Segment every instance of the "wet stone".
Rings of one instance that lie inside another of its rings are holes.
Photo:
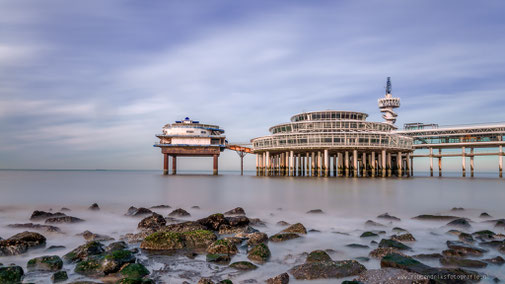
[[[208,262],[212,262],[220,264],[228,264],[231,260],[231,256],[228,254],[212,254],[210,253],[206,255],[206,261]]]
[[[36,210],[36,211],[33,212],[30,218],[30,220],[35,221],[42,221],[48,218],[54,217],[58,217],[67,216],[63,213],[59,212],[54,213]]]
[[[254,264],[250,262],[246,261],[238,261],[240,262],[235,262],[229,265],[232,268],[236,268],[234,269],[245,271],[257,269],[258,267]]]
[[[285,284],[289,283],[289,276],[287,273],[283,273],[281,274],[276,276],[272,278],[267,279],[266,282],[268,284]]]
[[[452,241],[447,241],[446,243],[449,249],[465,253],[467,255],[480,256],[484,253],[488,251],[487,250],[481,249],[462,242]]]
[[[158,205],[150,207],[152,209],[169,209],[172,207],[168,205]]]
[[[6,240],[0,240],[0,256],[7,256],[18,255],[27,252],[29,249],[41,247],[45,246],[46,242],[46,238],[42,235],[38,233],[26,231],[15,235]]]
[[[160,229],[161,227],[165,226],[167,222],[166,222],[165,218],[161,215],[156,213],[153,213],[152,215],[141,220],[138,225],[137,228],[141,230],[147,230],[145,229],[156,231]]]
[[[51,233],[61,233],[61,229],[55,226],[30,223],[25,223],[23,224],[11,224],[7,225],[7,227],[15,229],[29,229]]]
[[[329,261],[333,260],[331,258],[325,251],[321,250],[315,250],[308,254],[306,261],[306,263],[316,262],[325,261]]]
[[[276,223],[278,226],[288,226],[291,224],[285,221],[280,221]]]
[[[181,208],[178,208],[169,213],[168,216],[173,217],[187,217],[191,216],[191,214],[185,210]]]
[[[68,280],[68,276],[66,271],[57,271],[59,272],[55,272],[51,277],[52,282],[54,283],[58,283],[63,282],[67,280]]]
[[[456,216],[444,215],[436,215],[424,214],[414,217],[413,219],[419,220],[438,221],[451,221],[455,219],[459,219],[460,218]]]
[[[45,220],[46,225],[47,224],[60,223],[68,223],[68,224],[84,222],[84,220],[76,217],[70,216],[64,216],[60,217],[52,217]]]
[[[441,264],[445,266],[465,267],[472,268],[483,268],[487,266],[487,263],[477,260],[460,258],[458,257],[444,257],[439,259]]]
[[[395,241],[406,242],[411,242],[416,241],[416,240],[413,235],[409,233],[404,233],[406,234],[395,235],[391,236],[391,239]]]
[[[250,250],[248,254],[248,259],[249,259],[254,262],[259,263],[263,263],[267,261],[270,257],[271,253],[267,245],[263,243],[257,245]]]
[[[274,242],[282,242],[287,241],[293,239],[299,238],[301,236],[295,233],[277,233],[279,234],[272,235],[269,239],[269,241]]]
[[[363,233],[360,236],[360,238],[377,237],[379,236],[379,235],[375,233],[370,231],[367,231]]]
[[[126,214],[124,215],[129,216],[130,216],[134,217],[146,215],[154,213],[149,209],[145,208],[141,207],[142,208],[137,208],[133,206],[131,206],[128,210]]]
[[[467,219],[461,218],[457,219],[456,219],[448,223],[446,226],[462,228],[467,229],[471,227],[471,226]]]
[[[382,224],[371,220],[367,220],[365,223],[365,226],[368,227],[386,227],[386,226]]]
[[[390,215],[388,214],[390,213],[383,213],[385,214],[378,215],[377,218],[382,219],[393,221],[401,221],[401,219],[397,217]]]
[[[64,259],[69,262],[74,262],[81,261],[88,258],[88,257],[102,254],[104,251],[103,245],[99,242],[95,241],[92,241],[87,243],[76,248],[70,252],[64,255],[63,258]]]
[[[484,213],[481,213],[479,217],[482,218],[489,218],[493,217],[486,212],[482,212]]]
[[[85,231],[82,233],[77,235],[83,236],[82,237],[87,241],[110,241],[115,239],[111,237],[106,235],[96,234],[89,231]]]
[[[281,231],[283,233],[294,233],[303,234],[307,234],[307,231],[304,225],[300,223],[296,223]]]
[[[302,280],[321,279],[336,278],[340,278],[352,276],[357,275],[366,270],[366,268],[358,262],[354,260],[345,260],[343,261],[328,261],[314,262],[298,265],[290,269],[289,272],[297,279]]]
[[[246,213],[244,209],[240,207],[237,207],[235,208],[225,212],[224,215],[246,215]]]
[[[313,209],[306,212],[308,214],[324,214],[324,211],[320,209]]]
[[[43,256],[34,258],[29,260],[27,264],[27,267],[28,271],[56,271],[60,270],[63,266],[63,262],[61,258],[58,256],[54,255],[52,256]]]
[[[100,209],[99,205],[97,203],[93,203],[88,209],[92,211],[99,211]]]
[[[465,233],[464,234],[463,232],[459,234],[458,239],[461,241],[468,243],[473,243],[474,241],[473,237],[472,236],[472,235]]]
[[[360,244],[354,243],[350,244],[347,244],[346,247],[361,249],[367,249],[370,247],[367,245]]]
[[[11,284],[17,283],[21,283],[21,280],[24,274],[24,273],[23,269],[19,266],[8,266],[4,267],[0,267],[0,283],[13,283]]]
[[[412,249],[408,246],[407,246],[400,242],[394,240],[388,239],[382,239],[379,244],[379,247],[383,248],[387,247],[394,248],[400,250],[409,250]]]
[[[505,259],[502,258],[504,257],[498,256],[497,256],[493,258],[483,259],[483,261],[493,264],[499,265],[503,265],[505,263]]]

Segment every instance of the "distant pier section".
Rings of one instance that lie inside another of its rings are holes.
[[[152,146],[161,148],[161,152],[163,155],[163,174],[169,174],[169,159],[171,156],[172,162],[172,174],[177,174],[177,157],[213,157],[213,174],[218,175],[218,158],[221,152],[226,148],[227,142],[224,133],[225,131],[216,125],[204,124],[186,117],[185,119],[171,124],[167,124],[162,128],[162,133],[155,136],[160,139]]]

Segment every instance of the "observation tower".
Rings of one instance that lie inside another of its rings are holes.
[[[393,109],[400,107],[400,100],[401,99],[392,97],[392,87],[390,77],[387,77],[386,93],[384,98],[382,98],[378,99],[378,103],[380,110],[383,114],[382,116],[386,123],[390,125],[395,129],[398,129],[395,125],[397,115],[398,114],[393,111]]]

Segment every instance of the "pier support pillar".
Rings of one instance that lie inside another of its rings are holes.
[[[402,171],[403,167],[403,161],[402,152],[398,152],[397,157],[398,177],[402,177],[403,173]]]
[[[465,177],[466,177],[466,152],[465,147],[462,147],[462,176]]]
[[[391,153],[387,153],[387,176],[390,177],[392,176],[392,162]]]
[[[290,151],[289,158],[289,174],[287,175],[292,176],[296,175],[294,173],[294,152],[292,151]]]
[[[316,156],[315,152],[312,152],[311,155],[311,176],[315,176],[316,164],[316,160],[315,162]]]
[[[337,175],[337,155],[333,155],[333,176],[336,177]]]
[[[348,177],[349,177],[349,162],[350,164],[349,157],[349,153],[347,150],[345,153],[345,164],[344,162],[345,167],[344,172],[345,170],[345,176]]]
[[[169,155],[167,154],[163,154],[163,175],[168,175],[169,170],[168,169],[169,159]]]
[[[353,171],[354,177],[357,177],[358,175],[358,155],[357,150],[353,150]]]
[[[298,172],[297,176],[301,176],[302,174],[302,159],[301,154],[298,154],[297,172]]]
[[[503,176],[503,155],[504,155],[503,151],[503,147],[501,144],[499,147],[499,177],[502,178]]]
[[[410,159],[410,176],[414,176],[414,169],[413,158],[412,154],[413,156],[413,153],[409,153]]]
[[[218,155],[213,155],[213,175],[218,175]]]
[[[442,149],[439,149],[438,163],[439,171],[439,177],[443,176],[442,175]]]
[[[266,153],[266,175],[269,176],[270,176],[271,168],[270,170],[271,162],[270,157],[270,153],[268,150]]]
[[[176,175],[177,171],[177,160],[176,155],[173,155],[172,158],[172,175]]]
[[[305,175],[308,176],[310,176],[311,172],[310,174],[310,164],[311,166],[310,159],[310,154],[308,151],[306,154],[306,171]]]
[[[471,177],[474,177],[474,148],[471,148],[470,153],[471,154],[470,159],[470,165]]]
[[[337,176],[340,177],[343,175],[343,170],[344,164],[343,159],[343,155],[342,153],[338,153],[337,156],[337,164],[338,162],[337,169]]]
[[[327,177],[329,176],[329,156],[328,151],[326,148],[324,151],[324,176]]]
[[[411,153],[407,152],[406,155],[406,168],[405,172],[408,178],[409,177],[410,177],[412,173],[411,170],[412,165],[411,164]]]
[[[430,176],[433,176],[433,148],[430,148],[430,157],[429,155],[430,159]]]
[[[371,155],[371,176],[374,177],[376,176],[376,156],[375,152],[372,152]]]
[[[386,151],[384,150],[382,150],[381,157],[381,163],[382,173],[382,177],[386,177]]]
[[[366,177],[367,175],[367,154],[364,152],[362,155],[362,168],[361,175],[362,177]]]

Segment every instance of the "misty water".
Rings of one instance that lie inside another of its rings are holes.
[[[468,233],[488,228],[497,233],[504,233],[503,228],[495,228],[478,216],[487,211],[494,219],[505,218],[505,180],[493,177],[471,178],[447,177],[417,177],[398,179],[360,178],[260,177],[250,175],[240,176],[235,173],[225,173],[219,176],[192,174],[164,176],[157,171],[0,171],[0,237],[5,239],[27,229],[13,229],[5,226],[15,223],[28,223],[32,211],[39,210],[58,212],[63,206],[72,209],[66,214],[87,220],[82,223],[57,225],[65,234],[41,232],[47,239],[47,246],[62,245],[67,248],[53,252],[60,256],[86,242],[77,234],[86,230],[111,236],[117,240],[127,233],[136,232],[140,218],[128,217],[124,215],[130,206],[147,207],[163,204],[170,205],[172,209],[153,210],[165,216],[173,209],[183,208],[192,214],[183,220],[193,220],[240,206],[244,208],[248,217],[262,219],[267,227],[256,227],[270,236],[286,228],[275,224],[281,220],[291,223],[301,222],[309,229],[318,230],[300,238],[280,243],[268,243],[272,253],[271,260],[253,272],[239,272],[226,266],[207,263],[203,254],[192,260],[182,255],[150,255],[142,251],[137,257],[141,263],[145,264],[159,283],[196,283],[201,276],[233,280],[235,284],[252,278],[261,283],[266,279],[287,271],[293,266],[305,262],[304,253],[319,249],[332,249],[330,256],[335,260],[353,259],[366,256],[377,246],[370,243],[372,239],[358,238],[364,231],[371,230],[363,224],[370,219],[387,225],[385,234],[375,240],[393,235],[392,227],[401,227],[413,234],[417,241],[407,244],[414,249],[406,254],[435,253],[447,249],[446,240],[458,240],[457,236],[447,234],[446,221],[438,222],[413,220],[412,217],[422,214],[445,214],[466,217],[473,221]],[[26,269],[28,258],[49,254],[42,249],[36,249],[20,256],[0,257],[0,264],[16,263]],[[490,275],[483,282],[490,282],[493,277],[505,279],[504,268],[490,263],[485,269],[472,269]],[[24,280],[39,283],[50,283],[50,274],[29,272]],[[392,223],[375,217],[386,212],[402,220]],[[339,283],[343,279],[329,281],[325,280],[296,281],[291,277],[291,283]],[[64,264],[71,280],[87,279],[73,273],[73,264]],[[380,268],[379,260],[359,261],[369,269]],[[353,242],[368,245],[368,250],[345,247]],[[247,260],[246,252],[242,249],[231,261]],[[481,258],[490,258],[500,255],[499,251],[489,248],[489,252]],[[421,260],[425,264],[440,267],[438,260]],[[310,209],[322,209],[325,214],[305,214]],[[101,211],[86,210],[94,202],[99,204]],[[454,207],[463,207],[465,211],[450,211]],[[130,244],[136,248],[140,244]]]

